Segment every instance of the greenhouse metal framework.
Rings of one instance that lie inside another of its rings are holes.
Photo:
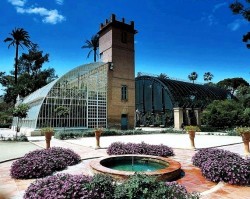
[[[99,127],[107,127],[107,72],[108,68],[106,63],[92,63],[90,64],[82,65],[70,71],[61,77],[55,80],[47,85],[36,91],[17,103],[24,103],[28,104],[30,108],[28,112],[28,116],[22,121],[22,128],[25,133],[25,129],[29,130],[41,129],[39,128],[45,127],[64,128],[62,127],[81,129]],[[55,109],[60,106],[68,108],[69,114],[63,117],[60,117],[56,114]],[[13,126],[16,126],[16,118],[13,122]]]
[[[214,100],[221,100],[226,99],[230,97],[229,93],[226,90],[215,87],[210,86],[191,83],[177,80],[173,80],[168,78],[163,78],[155,76],[142,75],[136,78],[136,115],[137,125],[147,125],[154,124],[167,126],[173,124],[173,109],[178,107],[188,111],[189,116],[183,116],[185,124],[191,124],[187,117],[191,117],[194,113],[193,109],[203,109],[210,103]]]

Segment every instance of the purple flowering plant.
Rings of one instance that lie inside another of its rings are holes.
[[[203,175],[208,179],[214,182],[224,181],[230,184],[239,185],[250,185],[250,159],[244,159],[239,155],[235,153],[220,149],[209,148],[205,149],[201,149],[192,157],[192,161],[194,165],[200,168]]]
[[[143,142],[138,144],[134,143],[130,143],[114,142],[108,147],[107,151],[108,155],[114,155],[133,154],[138,154],[149,155],[165,157],[172,156],[174,155],[173,149],[167,146],[162,144],[160,145],[153,145],[147,144]]]
[[[53,172],[62,170],[66,168],[68,166],[74,165],[80,162],[80,156],[71,150],[70,149],[66,149],[59,147],[51,147],[53,148],[31,151],[33,152],[28,153],[23,157],[13,162],[10,172],[12,178],[21,179],[41,178],[52,174]]]

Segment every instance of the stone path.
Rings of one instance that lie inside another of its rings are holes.
[[[173,147],[175,155],[173,159],[180,162],[185,175],[177,181],[185,186],[189,192],[197,191],[201,193],[202,199],[246,199],[250,199],[250,186],[234,186],[224,183],[216,184],[205,179],[202,175],[199,168],[192,166],[191,159],[196,151],[188,149],[178,148]],[[51,143],[51,146],[70,148],[80,155],[83,160],[80,164],[66,168],[68,169],[60,172],[66,173],[92,175],[91,171],[89,167],[89,163],[92,158],[107,156],[106,149],[101,149],[95,150],[94,146],[95,142],[94,138],[85,138],[77,140],[70,140],[64,141],[53,139]],[[0,193],[4,193],[8,195],[8,198],[15,199],[21,199],[26,189],[34,180],[18,180],[10,178],[9,171],[13,161],[8,161],[6,162],[0,163]],[[107,144],[111,141],[103,141],[109,139],[114,141],[116,139],[126,141],[130,141],[130,137],[123,136],[118,138],[112,137],[101,138],[101,146]],[[29,140],[38,147],[45,147],[45,142],[43,137],[33,137]],[[144,140],[153,140],[150,142],[156,142],[161,137],[151,135],[151,139],[144,135],[134,137],[134,140],[142,140],[146,137]],[[234,145],[223,146],[220,148],[233,150],[241,154],[241,144],[232,144]],[[168,135],[164,135],[164,139],[160,140],[172,140],[174,136],[176,144],[184,137],[177,136],[175,135],[168,139]],[[221,136],[211,136],[209,139],[218,141]],[[235,142],[241,141],[236,139]]]

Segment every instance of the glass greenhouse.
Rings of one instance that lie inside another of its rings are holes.
[[[33,130],[48,126],[56,128],[62,128],[62,127],[79,129],[92,128],[100,126],[105,127],[107,126],[107,85],[107,71],[108,67],[106,63],[93,63],[80,66],[70,71],[64,75],[26,97],[17,103],[27,103],[30,107],[27,117],[22,122],[22,131],[33,131]],[[55,111],[56,108],[61,106],[69,109],[69,115],[60,118]],[[16,126],[16,120],[13,120],[13,126]]]
[[[221,100],[226,99],[230,97],[229,93],[225,90],[215,87],[174,80],[167,78],[163,78],[145,75],[143,75],[136,78],[136,111],[137,125],[147,125],[154,124],[160,125],[169,126],[173,125],[173,109],[179,107],[188,110],[188,116],[185,115],[183,116],[185,124],[188,124],[188,117],[192,117],[195,108],[199,109],[203,109],[210,103],[214,100]],[[183,114],[186,114],[185,110]]]

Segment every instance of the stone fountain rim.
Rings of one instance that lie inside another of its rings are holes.
[[[93,172],[108,174],[115,177],[120,178],[127,178],[132,175],[133,175],[138,172],[126,171],[122,171],[111,169],[102,165],[101,166],[101,161],[106,159],[110,159],[118,157],[133,157],[131,156],[145,158],[154,159],[168,163],[168,167],[154,171],[139,172],[140,173],[143,173],[152,176],[163,176],[163,180],[166,176],[171,176],[173,173],[173,178],[180,174],[181,170],[181,164],[173,159],[164,157],[147,155],[133,154],[127,154],[125,155],[116,155],[108,156],[100,158],[93,160],[90,163],[90,167],[95,171]]]

